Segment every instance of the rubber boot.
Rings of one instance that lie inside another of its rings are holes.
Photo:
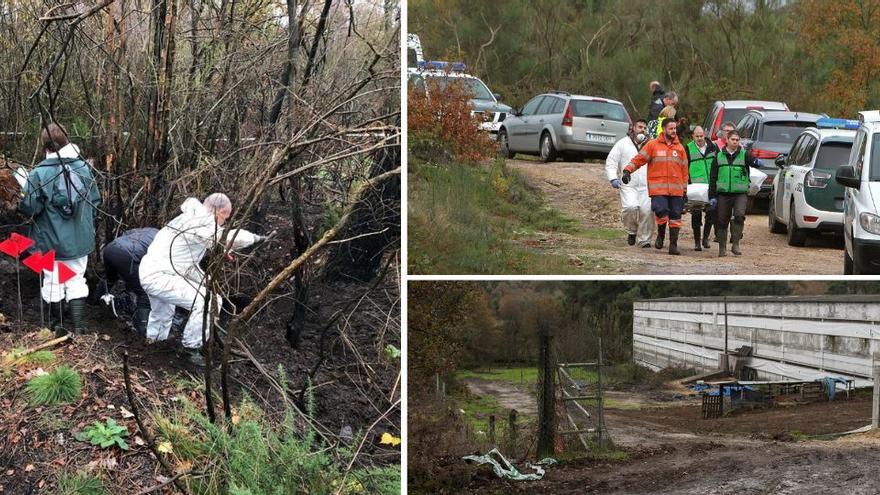
[[[657,226],[657,234],[655,244],[655,249],[662,249],[664,245],[664,242],[666,230],[666,224],[662,224]]]
[[[636,241],[636,234],[628,234],[627,238],[627,242],[629,246],[635,245]]]
[[[73,299],[75,300],[68,301],[70,324],[73,329],[73,333],[78,334],[84,334],[88,331],[85,324],[86,298]]]
[[[701,225],[700,227],[699,225],[695,227],[694,232],[694,241],[695,245],[694,250],[697,251],[702,251],[701,236]]]
[[[716,236],[718,240],[719,246],[719,252],[718,257],[727,257],[727,228],[724,229],[716,229]]]
[[[63,302],[51,303],[49,305],[49,312],[50,316],[49,325],[49,329],[53,330],[56,337],[62,337],[68,334],[68,332],[63,325],[63,321],[64,303]]]
[[[188,358],[191,363],[199,367],[206,367],[206,361],[201,348],[187,348]]]
[[[148,299],[144,296],[138,296],[137,304],[132,317],[132,324],[139,335],[145,337],[151,309]]]
[[[709,238],[711,229],[711,225],[706,224],[706,227],[703,232],[702,239],[702,244],[704,248],[709,249],[711,245],[710,246]]]
[[[678,244],[678,240],[680,228],[678,227],[671,227],[669,231],[670,235],[669,251],[667,252],[671,255],[680,255],[677,244]]]
[[[736,222],[732,222],[730,227],[731,233],[731,251],[734,255],[738,256],[743,255],[739,248],[739,242],[743,235],[744,225]]]

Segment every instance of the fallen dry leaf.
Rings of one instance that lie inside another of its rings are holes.
[[[10,476],[14,475],[15,471],[14,469],[10,469],[6,471],[6,475]]]
[[[382,436],[380,442],[382,444],[388,445],[395,446],[399,445],[401,443],[401,439],[390,434],[386,432]]]
[[[173,448],[171,442],[165,441],[161,442],[157,445],[157,451],[163,453],[169,453],[173,452]]]
[[[25,468],[25,472],[30,472],[34,470],[35,468],[36,467],[32,464],[27,464]]]
[[[140,446],[144,446],[145,444],[144,440],[139,436],[135,436],[134,441],[136,445]]]
[[[192,468],[192,462],[190,461],[181,461],[176,465],[175,470],[175,474],[179,474],[187,472],[191,470]]]
[[[121,414],[124,419],[128,419],[134,417],[134,414],[132,413],[123,406],[121,406],[120,409]]]

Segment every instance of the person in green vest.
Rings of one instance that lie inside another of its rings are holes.
[[[705,132],[702,127],[696,126],[692,134],[694,139],[688,143],[685,149],[689,164],[689,183],[695,183],[708,184],[711,166],[718,149],[711,141],[706,139]],[[710,248],[709,239],[712,226],[715,220],[715,210],[708,205],[702,209],[695,209],[691,211],[691,223],[694,237],[695,251],[702,251],[703,247]],[[705,229],[702,229],[704,216],[705,214]]]
[[[727,235],[729,224],[731,236],[731,252],[735,255],[742,255],[739,242],[742,237],[744,228],[750,178],[749,167],[760,168],[761,162],[740,146],[740,134],[734,129],[728,134],[725,148],[719,151],[713,159],[710,172],[709,187],[710,207],[716,208],[716,234],[719,244],[719,257],[726,256]]]

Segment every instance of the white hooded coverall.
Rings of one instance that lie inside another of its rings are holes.
[[[198,265],[208,249],[222,238],[223,229],[217,226],[214,215],[197,198],[187,198],[181,206],[182,213],[171,221],[159,231],[140,264],[139,275],[142,287],[149,297],[151,308],[146,335],[148,339],[163,340],[168,338],[176,305],[191,312],[183,333],[182,344],[188,348],[201,348],[203,344],[202,336],[205,293],[203,285],[204,274]],[[233,249],[243,248],[256,243],[260,237],[243,229],[227,234],[227,241],[234,238]],[[205,333],[205,339],[209,338],[209,328]]]
[[[647,167],[641,167],[632,174],[629,184],[624,184],[621,180],[619,190],[621,209],[621,221],[628,234],[635,234],[638,246],[650,244],[654,229],[654,221],[647,184]],[[629,136],[625,136],[614,145],[606,159],[606,175],[609,181],[620,178],[624,168],[637,153],[638,149]]]

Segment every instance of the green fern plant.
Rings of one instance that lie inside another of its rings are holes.
[[[58,482],[56,494],[59,495],[106,495],[107,493],[100,479],[84,473],[78,473],[74,474],[67,472],[62,472],[58,477]]]
[[[118,425],[113,418],[108,418],[105,425],[96,420],[91,426],[86,428],[74,437],[80,441],[88,441],[94,445],[98,445],[103,448],[108,448],[114,445],[118,446],[121,450],[128,450],[129,446],[122,437],[129,436],[126,426]]]
[[[54,405],[71,402],[80,396],[81,388],[81,378],[77,372],[67,366],[62,366],[48,373],[32,378],[27,384],[27,389],[31,396],[31,402],[36,405]]]

